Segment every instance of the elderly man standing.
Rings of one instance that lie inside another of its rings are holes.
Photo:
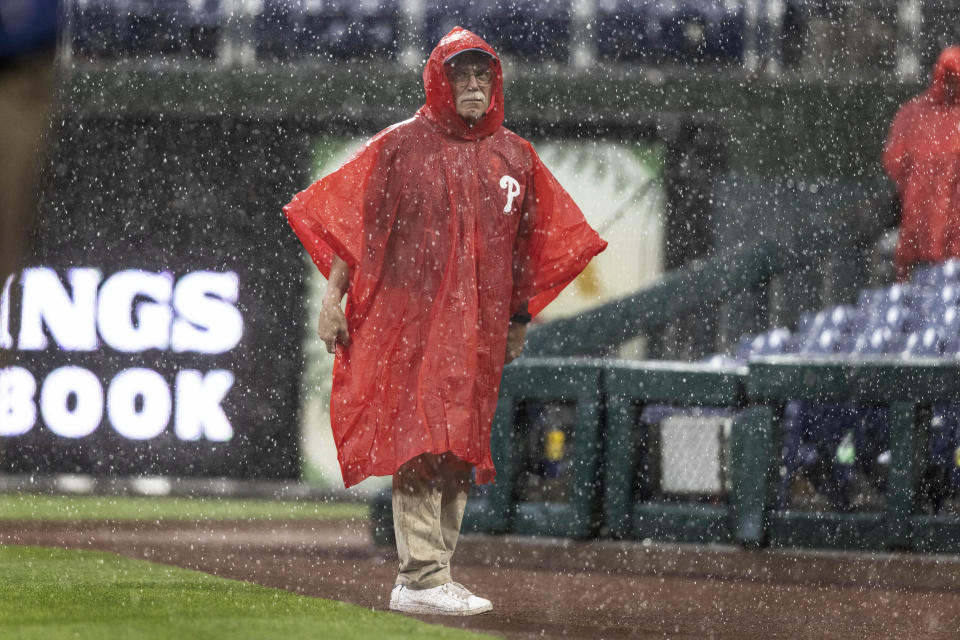
[[[504,114],[501,64],[493,49],[477,35],[456,27],[434,48],[423,73],[427,103],[412,117],[379,133],[339,169],[298,194],[284,209],[290,224],[328,281],[317,332],[335,358],[330,417],[344,481],[348,487],[372,475],[392,475],[394,523],[400,566],[389,608],[410,613],[469,615],[491,610],[492,604],[451,580],[450,559],[457,543],[471,475],[478,484],[493,481],[495,474],[490,448],[490,433],[503,366],[521,354],[528,322],[569,284],[606,244],[586,222],[580,210],[538,158],[530,143],[502,126]],[[345,314],[339,305],[348,291]]]

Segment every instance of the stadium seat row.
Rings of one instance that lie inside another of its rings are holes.
[[[588,32],[599,56],[606,59],[660,62],[743,61],[747,47],[747,0],[594,0]],[[240,23],[240,17],[231,17],[232,7],[251,4],[224,0],[71,0],[72,42],[75,55],[86,58],[101,58],[184,54],[208,58],[216,58],[219,41],[231,20]],[[406,16],[399,0],[259,0],[246,16],[252,22],[250,38],[259,58],[289,59],[307,55],[324,55],[336,59],[362,58],[397,59]],[[503,54],[529,59],[566,61],[572,52],[573,0],[462,0],[455,2],[425,2],[420,28],[422,50],[427,51],[454,26],[460,25],[479,33]],[[760,12],[756,25],[756,42],[765,47],[773,37],[790,38],[805,31],[804,0],[759,1],[761,8],[774,3],[782,10]]]
[[[761,334],[742,336],[734,360],[744,362],[752,356],[789,354],[809,355],[931,357],[960,357],[960,260],[951,261],[918,269],[909,283],[861,291],[856,305],[840,305],[802,316],[793,332],[783,328],[776,328]]]
[[[953,259],[942,263],[916,268],[909,282],[860,291],[856,305],[840,305],[802,316],[794,331],[779,327],[760,334],[742,336],[734,356],[714,356],[711,360],[718,364],[746,363],[752,357],[778,355],[813,355],[840,358],[885,357],[914,358],[960,358],[960,260]],[[832,510],[850,510],[864,501],[863,493],[882,493],[889,467],[889,407],[848,403],[790,402],[785,409],[783,423],[783,471],[778,499],[780,509],[790,508],[794,483],[804,477]],[[935,512],[945,497],[960,495],[960,405],[947,404],[932,406],[928,452],[928,492]]]
[[[221,10],[221,0],[70,0],[70,27],[73,55],[85,58],[109,58],[136,55],[161,55],[188,54],[205,58],[216,58],[219,39],[226,17]]]

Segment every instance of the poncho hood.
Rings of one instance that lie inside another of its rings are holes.
[[[503,80],[500,60],[493,48],[477,35],[460,27],[456,27],[441,39],[430,55],[423,72],[423,76],[426,99],[425,104],[418,110],[417,115],[426,119],[446,135],[465,140],[477,140],[490,136],[501,127],[504,117],[503,94]],[[490,104],[486,112],[471,128],[456,111],[451,83],[444,69],[444,63],[457,54],[471,49],[482,50],[491,56],[493,76],[491,88]]]
[[[960,46],[952,46],[943,50],[934,66],[932,73],[932,82],[928,94],[931,100],[937,103],[943,104],[946,99],[945,93],[946,75],[960,76]]]

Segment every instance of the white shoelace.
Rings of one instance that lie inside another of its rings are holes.
[[[445,585],[445,590],[448,594],[452,595],[465,602],[473,595],[469,590],[460,583],[451,581]]]

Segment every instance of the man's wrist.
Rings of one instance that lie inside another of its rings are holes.
[[[343,293],[337,290],[328,290],[324,295],[320,304],[325,305],[340,306],[343,297]]]

